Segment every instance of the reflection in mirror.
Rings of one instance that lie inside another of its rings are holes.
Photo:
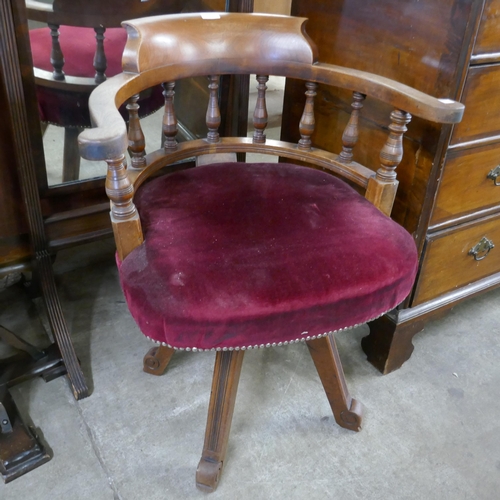
[[[105,176],[106,166],[81,161],[77,146],[77,136],[83,128],[91,126],[88,108],[88,98],[93,89],[107,78],[121,72],[121,57],[126,41],[126,32],[120,25],[122,20],[160,14],[190,11],[225,10],[225,0],[150,0],[138,2],[125,2],[118,0],[26,0],[27,16],[30,21],[30,37],[39,111],[42,124],[48,186]],[[145,132],[161,123],[163,99],[161,86],[141,95],[139,116],[147,119],[143,126]],[[148,142],[156,149],[160,144],[160,137],[152,136]]]
[[[63,172],[64,128],[53,125],[49,125],[43,136],[43,142],[46,165],[48,186],[58,185],[63,182]],[[147,117],[141,119],[141,126],[146,137],[146,142],[149,152],[160,148],[160,134],[163,110],[159,110]],[[106,174],[107,166],[105,162],[92,162],[81,158],[80,164],[80,168],[78,180],[86,180],[98,177],[104,177]],[[130,165],[130,158],[126,160]]]

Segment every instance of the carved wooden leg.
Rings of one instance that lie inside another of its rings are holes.
[[[362,405],[356,400],[351,397],[347,388],[341,363],[333,335],[326,335],[328,336],[307,341],[308,348],[317,370],[333,412],[336,421],[340,426],[350,430],[358,431],[361,430],[362,416]]]
[[[64,139],[63,169],[62,183],[63,182],[78,180],[80,173],[80,157],[77,140],[78,136],[83,130],[83,128],[75,127],[65,128]]]
[[[50,255],[45,251],[41,252],[37,252],[34,264],[34,269],[39,279],[43,299],[45,303],[48,318],[51,329],[65,365],[73,394],[77,401],[89,396],[89,390],[79,363],[63,313],[61,305],[55,284],[51,259]]]
[[[361,345],[364,352],[366,353],[368,361],[384,374],[387,374],[400,368],[410,357],[414,349],[412,342],[414,335],[423,329],[425,322],[421,320],[416,320],[400,323],[396,318],[386,315],[368,324],[371,333],[362,339]]]
[[[159,376],[163,374],[175,351],[175,349],[164,346],[159,346],[151,348],[145,356],[143,362],[143,371],[150,374]]]
[[[216,353],[216,357],[208,415],[203,452],[196,473],[196,484],[199,489],[209,492],[216,490],[225,458],[237,390],[244,353],[244,351],[221,351]]]

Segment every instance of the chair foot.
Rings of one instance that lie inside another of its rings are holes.
[[[218,351],[216,356],[208,414],[204,445],[202,455],[196,474],[196,486],[203,491],[212,492],[217,488],[225,459],[238,384],[244,355],[244,351]]]
[[[348,391],[341,363],[333,335],[323,337],[306,342],[328,399],[336,421],[338,425],[349,430],[357,431],[361,430],[362,422],[362,405],[356,400],[351,397]]]
[[[197,488],[203,491],[208,492],[212,492],[216,490],[218,485],[220,474],[221,476],[223,461],[215,462],[207,459],[203,457],[200,460],[196,473],[196,484]]]
[[[159,376],[163,374],[173,355],[175,351],[174,349],[164,346],[158,346],[150,349],[144,357],[143,362],[143,371],[149,374]]]
[[[343,423],[336,422],[342,427],[351,430],[356,431],[360,431],[362,427],[362,418],[363,408],[362,404],[355,399],[351,399],[351,404],[349,410],[344,410],[340,413],[340,417]]]

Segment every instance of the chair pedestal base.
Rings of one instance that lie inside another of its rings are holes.
[[[0,403],[0,419],[2,426],[2,431],[0,434],[0,473],[4,482],[7,483],[11,481],[49,461],[51,458],[38,439],[37,435],[24,423],[12,398],[8,390],[6,391]],[[9,430],[4,432],[4,428]]]
[[[7,329],[0,327],[0,338],[13,347],[18,349],[19,353],[0,361],[0,473],[5,483],[9,482],[45,463],[52,458],[46,452],[35,432],[24,423],[8,388],[37,376],[42,376],[46,382],[66,374],[66,370],[58,348],[54,343],[47,350],[41,351],[20,339]]]

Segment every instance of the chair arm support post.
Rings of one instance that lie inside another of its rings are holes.
[[[162,132],[164,139],[163,145],[166,151],[175,150],[178,145],[176,139],[178,131],[178,121],[176,117],[174,105],[175,87],[175,81],[162,83],[164,99],[164,111],[162,125]]]
[[[107,160],[108,168],[105,186],[107,195],[111,201],[111,219],[119,257],[121,261],[135,248],[143,242],[143,236],[139,216],[133,202],[134,188],[127,175],[125,157],[123,156],[111,160]]]
[[[104,34],[106,30],[105,26],[94,27],[96,42],[96,51],[94,56],[93,65],[96,72],[94,77],[96,85],[100,84],[106,80],[105,72],[107,68],[107,60],[104,49],[104,42],[105,36]]]
[[[306,85],[307,90],[305,94],[306,96],[306,101],[301,119],[299,125],[299,131],[301,138],[298,143],[298,149],[304,151],[310,151],[312,146],[311,137],[315,128],[314,105],[314,99],[317,94],[317,90],[318,84],[314,82],[307,82]]]
[[[342,150],[339,155],[339,161],[347,163],[353,160],[353,149],[357,142],[359,135],[359,118],[360,112],[363,106],[363,103],[366,97],[365,95],[355,91],[353,94],[353,101],[351,105],[353,109],[347,125],[342,136]]]
[[[55,81],[65,81],[65,75],[62,69],[65,63],[64,57],[60,46],[59,37],[59,25],[50,23],[48,25],[50,29],[50,34],[52,38],[52,48],[50,56],[50,61],[53,67],[53,71],[52,75]]]
[[[132,168],[144,168],[146,165],[145,157],[146,153],[145,148],[145,137],[140,124],[139,115],[139,105],[137,101],[139,100],[139,94],[134,94],[129,100],[128,104],[126,105],[129,115],[128,145],[131,158]]]
[[[391,112],[391,123],[389,126],[389,135],[380,153],[380,158],[381,168],[379,168],[374,178],[370,179],[365,197],[381,210],[385,215],[390,215],[396,194],[398,183],[396,173],[396,168],[402,160],[403,154],[403,135],[407,130],[406,125],[411,121],[411,114],[397,109]]]
[[[209,143],[214,144],[219,142],[220,138],[218,130],[221,122],[221,116],[218,101],[219,77],[218,75],[212,75],[208,78],[210,82],[208,86],[209,90],[209,101],[206,116],[206,124],[208,129],[207,140]]]

